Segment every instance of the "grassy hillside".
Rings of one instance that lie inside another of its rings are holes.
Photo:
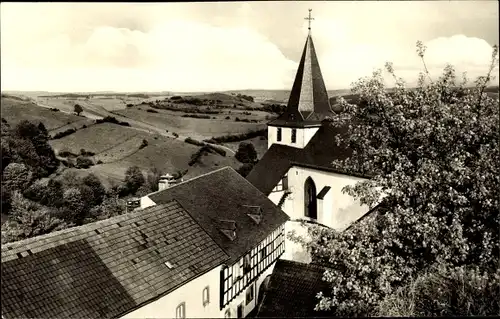
[[[241,111],[221,114],[210,115],[210,119],[202,119],[187,117],[182,117],[183,113],[164,110],[154,110],[158,113],[147,112],[148,106],[137,106],[113,112],[114,113],[133,119],[150,124],[169,132],[175,132],[181,135],[188,135],[198,139],[204,139],[222,135],[248,132],[252,130],[262,129],[266,127],[265,112],[250,112],[255,115],[245,116]],[[261,119],[261,123],[252,123],[238,122],[234,121],[236,117],[243,118],[252,118],[257,120]],[[224,119],[229,116],[229,120]]]
[[[70,123],[79,122],[87,119],[78,116],[61,112],[54,112],[47,108],[40,107],[29,101],[24,101],[18,98],[2,97],[1,100],[1,116],[6,119],[9,124],[14,125],[24,120],[28,120],[35,123],[43,122],[47,129],[50,131],[69,124]]]

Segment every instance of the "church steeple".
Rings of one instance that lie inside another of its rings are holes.
[[[333,114],[330,105],[328,95],[323,79],[320,68],[311,34],[311,9],[309,9],[309,16],[305,19],[309,21],[308,34],[293,86],[290,95],[286,111],[278,118],[270,123],[271,126],[293,126],[298,127],[315,126],[320,125],[322,120],[327,116]]]

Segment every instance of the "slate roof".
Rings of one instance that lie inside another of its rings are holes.
[[[179,203],[174,200],[157,206],[94,223],[20,241],[2,245],[1,252],[1,301],[3,318],[33,317],[42,318],[109,318],[123,315],[165,294],[225,262],[229,257],[191,217]],[[172,269],[164,265],[167,261],[174,265]]]
[[[347,158],[352,155],[352,150],[343,144],[337,146],[335,140],[335,135],[345,136],[347,133],[347,127],[337,127],[329,122],[324,122],[306,146],[302,149],[285,145],[274,144],[270,147],[248,175],[247,179],[264,194],[268,195],[278,183],[285,173],[293,166],[307,167],[354,176],[370,178],[368,174],[362,174],[334,169],[331,164],[333,160],[342,160]]]
[[[247,180],[230,167],[226,167],[157,192],[147,196],[157,204],[161,204],[176,199],[204,229],[210,236],[230,257],[229,263],[233,263],[263,240],[273,231],[286,222],[290,218],[286,214]],[[231,220],[236,222],[236,237],[233,241],[220,231],[220,220]],[[249,214],[249,209],[244,205],[260,206],[262,214],[259,224]]]
[[[319,300],[315,296],[321,291],[325,292],[330,291],[328,284],[321,279],[326,269],[320,266],[285,260],[278,260],[270,278],[269,284],[263,295],[263,299],[257,311],[256,318],[273,317],[331,317],[333,314],[322,311],[315,311],[314,309]]]
[[[276,119],[269,123],[270,126],[306,127],[307,126],[319,126],[321,122],[326,116],[333,115],[324,81],[321,72],[311,35],[309,34],[306,40],[301,58],[287,106],[286,111]]]

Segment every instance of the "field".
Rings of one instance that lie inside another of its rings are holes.
[[[54,130],[72,123],[86,121],[86,118],[60,112],[54,112],[47,108],[42,108],[29,101],[25,101],[11,97],[1,97],[1,116],[6,119],[11,126],[16,124],[24,120],[28,120],[35,123],[43,122],[48,131]]]
[[[216,114],[211,114],[209,119],[202,119],[187,117],[181,117],[186,113],[163,110],[154,109],[157,113],[150,113],[145,110],[151,109],[149,106],[143,105],[112,112],[124,117],[152,125],[165,131],[174,132],[181,135],[191,136],[196,139],[206,139],[215,136],[248,132],[252,130],[264,129],[266,127],[265,120],[266,113],[262,112],[250,112],[254,115],[245,115],[240,111],[229,111],[232,113]],[[241,119],[247,118],[262,121],[259,123],[253,123],[237,122],[233,120],[237,117]],[[228,115],[232,120],[225,120]]]

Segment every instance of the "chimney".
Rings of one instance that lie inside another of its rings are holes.
[[[140,202],[141,202],[140,198],[134,197],[129,199],[128,198],[126,205],[127,212],[130,212],[139,207],[140,207]]]
[[[159,186],[158,184],[159,191],[166,189],[170,187],[183,181],[183,178],[177,178],[176,180],[175,176],[174,176],[170,174],[164,174],[166,175],[161,175],[159,181]]]

